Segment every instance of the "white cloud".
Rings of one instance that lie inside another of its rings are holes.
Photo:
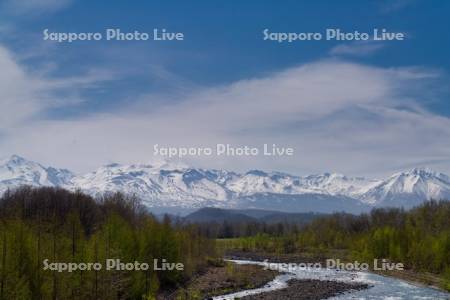
[[[20,122],[26,119],[37,112],[48,107],[49,103],[44,91],[45,82],[41,81],[37,78],[30,78],[26,73],[14,60],[11,54],[4,48],[0,48],[0,101],[1,105],[0,118],[0,129],[15,125]]]
[[[84,88],[94,86],[100,82],[113,79],[113,74],[105,71],[97,70],[93,70],[80,76],[54,79],[43,73],[34,73],[19,64],[14,56],[5,48],[0,46],[0,132],[19,126],[31,121],[40,113],[44,112],[48,109],[56,107],[71,105],[82,100],[77,97],[78,91]]]
[[[25,115],[9,123],[0,142],[0,153],[17,153],[48,164],[66,167],[79,171],[86,171],[108,162],[144,162],[152,159],[153,144],[172,146],[211,146],[217,143],[228,143],[238,146],[242,145],[259,146],[265,143],[295,147],[296,156],[278,159],[263,157],[248,158],[230,157],[204,157],[188,159],[188,163],[201,166],[243,170],[258,168],[304,173],[328,171],[337,171],[350,174],[375,174],[389,172],[402,166],[429,164],[437,166],[439,170],[450,171],[450,119],[429,113],[421,107],[419,99],[411,99],[410,90],[413,85],[419,98],[422,82],[437,76],[435,72],[418,68],[391,69],[368,66],[336,60],[321,61],[296,67],[259,78],[238,81],[232,84],[213,88],[205,88],[184,94],[182,99],[165,101],[173,96],[154,95],[142,96],[138,103],[130,104],[113,113],[92,115],[74,120],[33,120],[29,117],[48,108],[47,102],[40,99],[34,91],[43,86],[46,93],[55,88],[67,88],[71,84],[36,81],[10,59],[2,59],[14,77],[7,83],[14,100],[0,105],[10,110],[5,116],[24,107],[32,107]],[[156,107],[154,97],[160,98]]]

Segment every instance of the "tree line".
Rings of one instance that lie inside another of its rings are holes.
[[[78,191],[72,192],[59,188],[40,188],[22,187],[5,193],[0,199],[0,299],[154,299],[159,292],[172,289],[186,281],[206,267],[208,258],[216,257],[214,241],[201,236],[195,225],[184,225],[171,222],[167,217],[160,221],[147,212],[135,197],[129,197],[119,193],[106,195],[95,199]],[[134,271],[98,270],[67,272],[60,272],[43,269],[43,261],[47,258],[49,262],[104,263],[107,258],[117,258],[124,262],[135,262],[147,263],[152,267],[148,270]],[[184,270],[153,270],[154,259],[183,264]]]
[[[300,223],[288,222],[290,221],[282,222],[275,222],[271,223],[257,220],[253,221],[241,221],[225,220],[221,222],[211,221],[213,222],[205,222],[197,223],[198,229],[202,236],[213,239],[224,239],[246,237],[250,237],[263,234],[273,236],[281,236],[292,233],[297,233],[304,225]]]
[[[266,225],[260,224],[261,231],[255,234],[247,235],[236,239],[226,240],[222,243],[223,247],[249,251],[260,251],[280,254],[306,252],[316,253],[325,253],[330,250],[342,250],[353,259],[370,262],[377,258],[386,258],[392,261],[404,263],[407,268],[422,272],[428,272],[437,274],[444,279],[444,288],[450,290],[450,201],[427,201],[421,205],[408,211],[398,208],[379,208],[358,216],[344,213],[337,213],[327,216],[319,217],[308,224],[300,227],[280,223],[272,226],[276,233],[266,231]],[[240,224],[238,228],[246,228],[246,224]],[[223,233],[225,225],[221,229]]]

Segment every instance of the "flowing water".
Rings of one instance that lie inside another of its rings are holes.
[[[417,286],[396,278],[383,276],[367,272],[353,272],[322,268],[296,268],[285,269],[279,264],[275,264],[271,263],[271,265],[277,265],[277,269],[283,273],[278,276],[262,288],[247,290],[231,294],[214,297],[213,300],[229,300],[249,295],[257,294],[287,287],[287,281],[291,279],[306,279],[329,280],[366,283],[372,287],[364,290],[350,292],[328,299],[382,299],[386,300],[415,299],[424,299],[437,300],[450,299],[450,294],[442,291],[427,287]],[[261,262],[242,260],[230,260],[237,264],[253,264],[265,266],[265,263]]]

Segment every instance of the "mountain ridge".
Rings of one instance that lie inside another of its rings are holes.
[[[76,175],[68,170],[44,166],[16,155],[0,161],[0,192],[23,185],[40,186],[57,186],[72,190],[79,189],[94,196],[110,192],[120,192],[137,195],[147,207],[176,207],[186,209],[196,209],[209,206],[214,207],[248,209],[271,209],[300,212],[315,211],[324,213],[341,210],[356,213],[380,206],[396,206],[411,207],[427,200],[450,198],[450,178],[446,175],[427,168],[418,168],[396,173],[384,179],[367,179],[363,177],[350,177],[336,173],[326,173],[315,175],[299,176],[278,172],[268,172],[253,170],[243,173],[222,170],[194,168],[183,165],[176,165],[164,163],[154,164],[133,164],[129,165],[113,164],[106,165],[86,174]]]

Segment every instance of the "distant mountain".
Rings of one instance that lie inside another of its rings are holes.
[[[239,212],[240,211],[231,210],[216,208],[206,207],[208,208],[203,208],[192,213],[186,216],[185,220],[192,223],[201,223],[214,222],[223,223],[224,221],[236,223],[239,222],[256,222],[257,219],[246,215]]]
[[[208,223],[213,222],[222,223],[225,221],[232,223],[247,222],[264,222],[268,224],[281,223],[285,223],[306,224],[319,217],[324,216],[324,214],[312,213],[313,212],[305,213],[289,213],[276,211],[258,210],[252,209],[248,210],[230,209],[215,208],[207,207],[198,210],[186,216],[183,220],[192,223]]]
[[[446,174],[439,173],[427,168],[416,168],[409,171],[397,173],[391,176],[385,180],[380,182],[361,195],[360,199],[364,202],[378,206],[400,206],[411,207],[420,204],[425,200],[434,199],[438,200],[443,199],[450,199],[450,179]]]
[[[261,221],[269,224],[280,223],[293,223],[301,225],[303,225],[307,224],[320,217],[325,216],[325,214],[313,213],[312,212],[306,213],[291,213],[277,212],[265,216],[259,219]]]
[[[327,214],[323,214],[314,212],[304,212],[300,213],[284,212],[272,210],[252,209],[234,209],[231,211],[237,212],[241,214],[246,215],[255,219],[268,223],[268,224],[284,222],[302,224],[306,224],[319,217],[325,216]]]
[[[1,160],[0,161],[0,195],[9,188],[14,188],[23,185],[27,185],[39,187],[42,186],[67,186],[74,177],[74,174],[65,169],[58,169],[50,167],[46,168],[39,164],[25,159],[16,155],[12,155],[11,157]]]
[[[104,166],[93,172],[73,178],[72,183],[73,188],[79,188],[93,195],[98,195],[107,192],[115,192],[119,191],[128,194],[134,194],[140,197],[148,207],[169,207],[192,208],[199,208],[207,206],[226,206],[231,196],[231,192],[224,187],[224,183],[234,174],[221,171],[213,170],[206,170],[187,168],[179,168],[173,165],[124,165],[113,164]]]
[[[344,211],[356,213],[380,206],[403,206],[408,208],[431,199],[450,199],[450,180],[447,175],[424,168],[417,168],[395,174],[385,179],[372,180],[360,177],[350,177],[334,173],[304,176],[298,176],[277,172],[268,173],[258,170],[253,170],[243,174],[222,170],[192,168],[184,165],[162,164],[107,165],[87,174],[75,175],[68,170],[46,167],[18,156],[14,155],[0,162],[0,192],[22,185],[41,186],[60,186],[72,190],[79,189],[94,196],[106,193],[119,191],[128,194],[133,194],[141,198],[144,204],[153,211],[177,213],[181,211],[188,212],[204,207],[215,207],[241,209],[259,209],[289,212],[316,212],[327,213],[335,211]]]
[[[339,212],[343,211],[357,214],[371,209],[372,207],[356,199],[342,195],[333,195],[316,193],[294,194],[256,193],[250,196],[241,197],[237,203],[236,208],[254,208],[272,210],[276,210],[284,212],[313,212],[324,213]]]

